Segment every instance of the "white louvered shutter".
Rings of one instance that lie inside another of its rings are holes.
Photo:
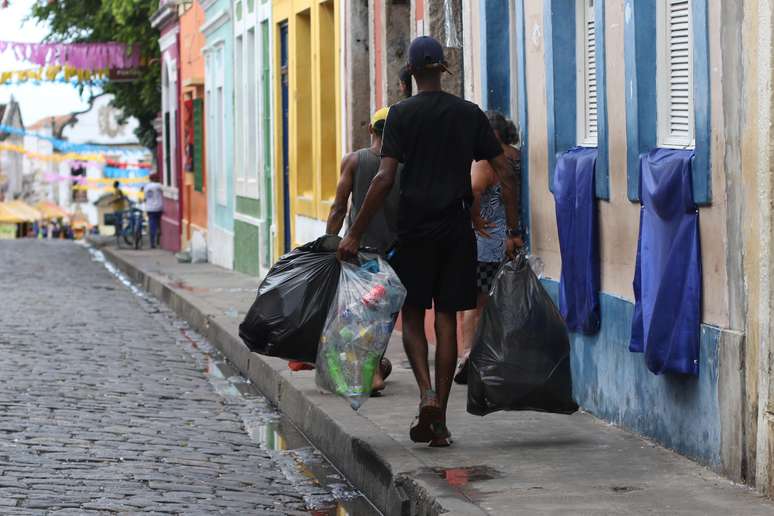
[[[598,123],[596,57],[596,31],[594,15],[594,0],[581,0],[583,7],[578,13],[580,23],[578,27],[578,45],[579,49],[578,56],[579,65],[578,84],[579,89],[578,100],[579,111],[578,115],[579,145],[592,147],[597,146],[597,129]]]
[[[670,147],[687,147],[693,145],[693,98],[690,0],[663,0],[666,2],[661,20],[663,24],[662,41],[663,48],[659,78],[661,83],[659,89],[662,96],[659,106],[661,110],[659,117],[661,144]]]

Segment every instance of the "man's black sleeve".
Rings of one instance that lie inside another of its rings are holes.
[[[392,107],[389,112],[385,124],[382,140],[381,157],[388,157],[393,158],[401,162],[405,162],[401,136],[402,132],[400,129],[399,117],[396,109]]]
[[[474,159],[477,161],[492,159],[502,154],[503,150],[493,131],[485,114],[479,109],[477,109],[478,121],[477,126],[477,134],[475,138]]]

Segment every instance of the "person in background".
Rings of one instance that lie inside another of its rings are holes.
[[[348,226],[353,224],[362,206],[371,182],[379,170],[383,131],[389,108],[384,107],[373,113],[368,129],[371,139],[370,147],[359,149],[345,156],[342,161],[336,195],[327,220],[326,233],[330,235],[339,235],[346,215]],[[376,213],[362,237],[361,246],[377,249],[384,256],[393,246],[397,240],[397,216],[399,189],[399,177],[398,177],[382,208]],[[348,202],[351,196],[351,206],[348,211]]]
[[[61,230],[59,223],[55,220],[51,220],[51,238],[54,239],[58,239],[60,238]]]
[[[478,261],[476,277],[478,293],[476,309],[464,311],[463,328],[463,340],[458,352],[462,358],[454,379],[457,384],[467,384],[468,358],[482,310],[486,303],[497,271],[506,257],[504,242],[507,236],[506,207],[499,178],[487,161],[476,161],[471,168],[471,177],[473,196],[472,218],[477,240],[477,257]],[[517,214],[521,213],[520,191],[521,177],[521,159],[519,150],[512,146],[518,145],[518,133],[516,127],[499,112],[487,111],[487,118],[502,148],[514,179],[515,192],[514,197],[516,204],[513,209]],[[520,235],[514,238],[519,248],[524,244]],[[520,226],[518,216],[516,227]]]
[[[122,232],[122,225],[124,212],[128,209],[129,205],[128,199],[120,187],[120,183],[117,179],[113,184],[113,198],[111,202],[112,209],[113,209],[115,225],[116,238],[119,238]]]
[[[388,115],[383,136],[380,169],[372,182],[362,207],[348,233],[338,247],[339,260],[351,260],[356,257],[361,240],[372,219],[383,205],[395,184],[399,162],[403,164],[399,199],[398,240],[392,264],[408,292],[402,313],[404,347],[416,379],[420,394],[419,413],[410,430],[411,441],[428,443],[432,446],[449,446],[452,438],[446,424],[446,410],[457,361],[457,312],[476,307],[476,241],[471,223],[470,209],[472,204],[470,170],[473,160],[488,160],[501,182],[503,194],[506,198],[507,219],[510,230],[516,226],[513,179],[506,157],[484,113],[474,104],[441,90],[441,74],[447,70],[440,42],[423,35],[412,42],[409,49],[409,66],[418,88],[417,94],[392,106]],[[435,363],[435,390],[431,380],[428,358],[428,345],[424,327],[425,311],[435,306],[435,327],[437,339]],[[509,255],[514,251],[517,241],[510,238],[504,244]]]
[[[413,93],[413,88],[411,72],[407,64],[401,70],[399,76],[399,86],[402,99],[410,98]]]
[[[155,248],[159,245],[161,216],[163,212],[163,197],[162,188],[159,182],[159,175],[154,173],[149,178],[149,182],[143,188],[145,203],[145,209],[148,219],[150,239],[150,247]]]
[[[326,231],[327,235],[339,235],[346,215],[348,226],[352,225],[360,210],[372,180],[379,170],[383,131],[389,108],[384,107],[373,113],[368,129],[371,139],[370,147],[360,149],[345,156],[342,161],[339,180],[335,198],[328,217]],[[361,245],[375,249],[385,257],[397,241],[397,216],[399,189],[399,179],[398,177],[382,209],[378,211],[371,221],[362,238]],[[375,373],[372,388],[373,392],[379,392],[384,389],[384,381],[390,373],[392,368],[388,359],[382,358],[380,366]],[[351,205],[348,211],[348,203],[351,196]]]

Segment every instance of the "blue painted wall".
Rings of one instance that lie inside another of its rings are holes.
[[[486,109],[499,111],[509,117],[511,116],[510,91],[510,40],[509,13],[508,0],[485,0],[482,12],[486,27],[485,38],[486,52],[485,50],[483,65],[485,69],[486,80],[481,82],[485,85],[486,97]]]
[[[624,36],[625,40],[626,112],[627,138],[627,187],[628,197],[632,202],[639,201],[639,162],[640,156],[656,146],[657,138],[656,109],[657,102],[656,85],[656,49],[654,43],[656,31],[656,9],[655,0],[626,0]]]
[[[576,128],[577,100],[576,95],[576,26],[575,17],[576,3],[566,0],[544,0],[544,35],[546,76],[548,149],[547,153],[549,190],[553,191],[553,175],[558,155],[577,145]]]
[[[695,156],[692,166],[692,170],[701,172],[693,174],[693,196],[696,203],[702,205],[710,204],[712,196],[711,189],[711,164],[710,160],[711,130],[710,78],[709,63],[708,32],[708,5],[707,0],[694,0],[691,5],[692,13],[693,30],[692,34],[694,47],[693,56],[694,123],[695,127]]]
[[[233,44],[233,34],[232,19],[230,19],[206,38],[206,46],[222,39],[224,46],[224,70],[225,78],[224,85],[225,119],[225,149],[226,173],[224,177],[226,189],[226,205],[221,205],[217,200],[218,183],[220,179],[217,174],[213,172],[208,175],[209,193],[208,202],[210,209],[214,211],[213,221],[219,228],[233,233],[235,201],[234,188],[234,156],[233,149],[234,117]],[[230,12],[230,0],[218,0],[209,6],[205,12],[206,20],[211,20],[225,9]],[[207,137],[213,137],[209,133]]]
[[[525,232],[524,240],[528,249],[530,245],[530,230],[531,226],[530,215],[529,176],[529,146],[526,74],[526,35],[524,13],[524,0],[516,0],[515,24],[516,38],[516,47],[518,106],[518,118],[520,134],[522,165],[522,222]]]
[[[583,409],[600,418],[653,439],[661,444],[708,466],[715,467],[720,466],[720,415],[718,393],[718,346],[721,331],[717,328],[703,325],[701,332],[700,369],[699,377],[672,375],[655,375],[646,368],[643,355],[628,350],[634,304],[612,295],[600,294],[602,330],[594,337],[571,333],[573,389],[575,399]],[[556,302],[558,296],[558,281],[543,279],[543,285]]]
[[[607,99],[606,94],[606,58],[605,35],[605,0],[597,0],[595,4],[595,49],[597,94],[598,138],[598,150],[595,168],[595,186],[596,196],[601,199],[609,200],[610,196],[609,175],[608,128]]]

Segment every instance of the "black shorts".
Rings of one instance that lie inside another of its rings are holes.
[[[391,263],[407,291],[405,305],[430,309],[434,302],[436,310],[443,312],[456,312],[476,308],[477,292],[476,278],[477,272],[477,252],[475,236],[469,224],[461,224],[442,239],[410,240],[399,240]]]

